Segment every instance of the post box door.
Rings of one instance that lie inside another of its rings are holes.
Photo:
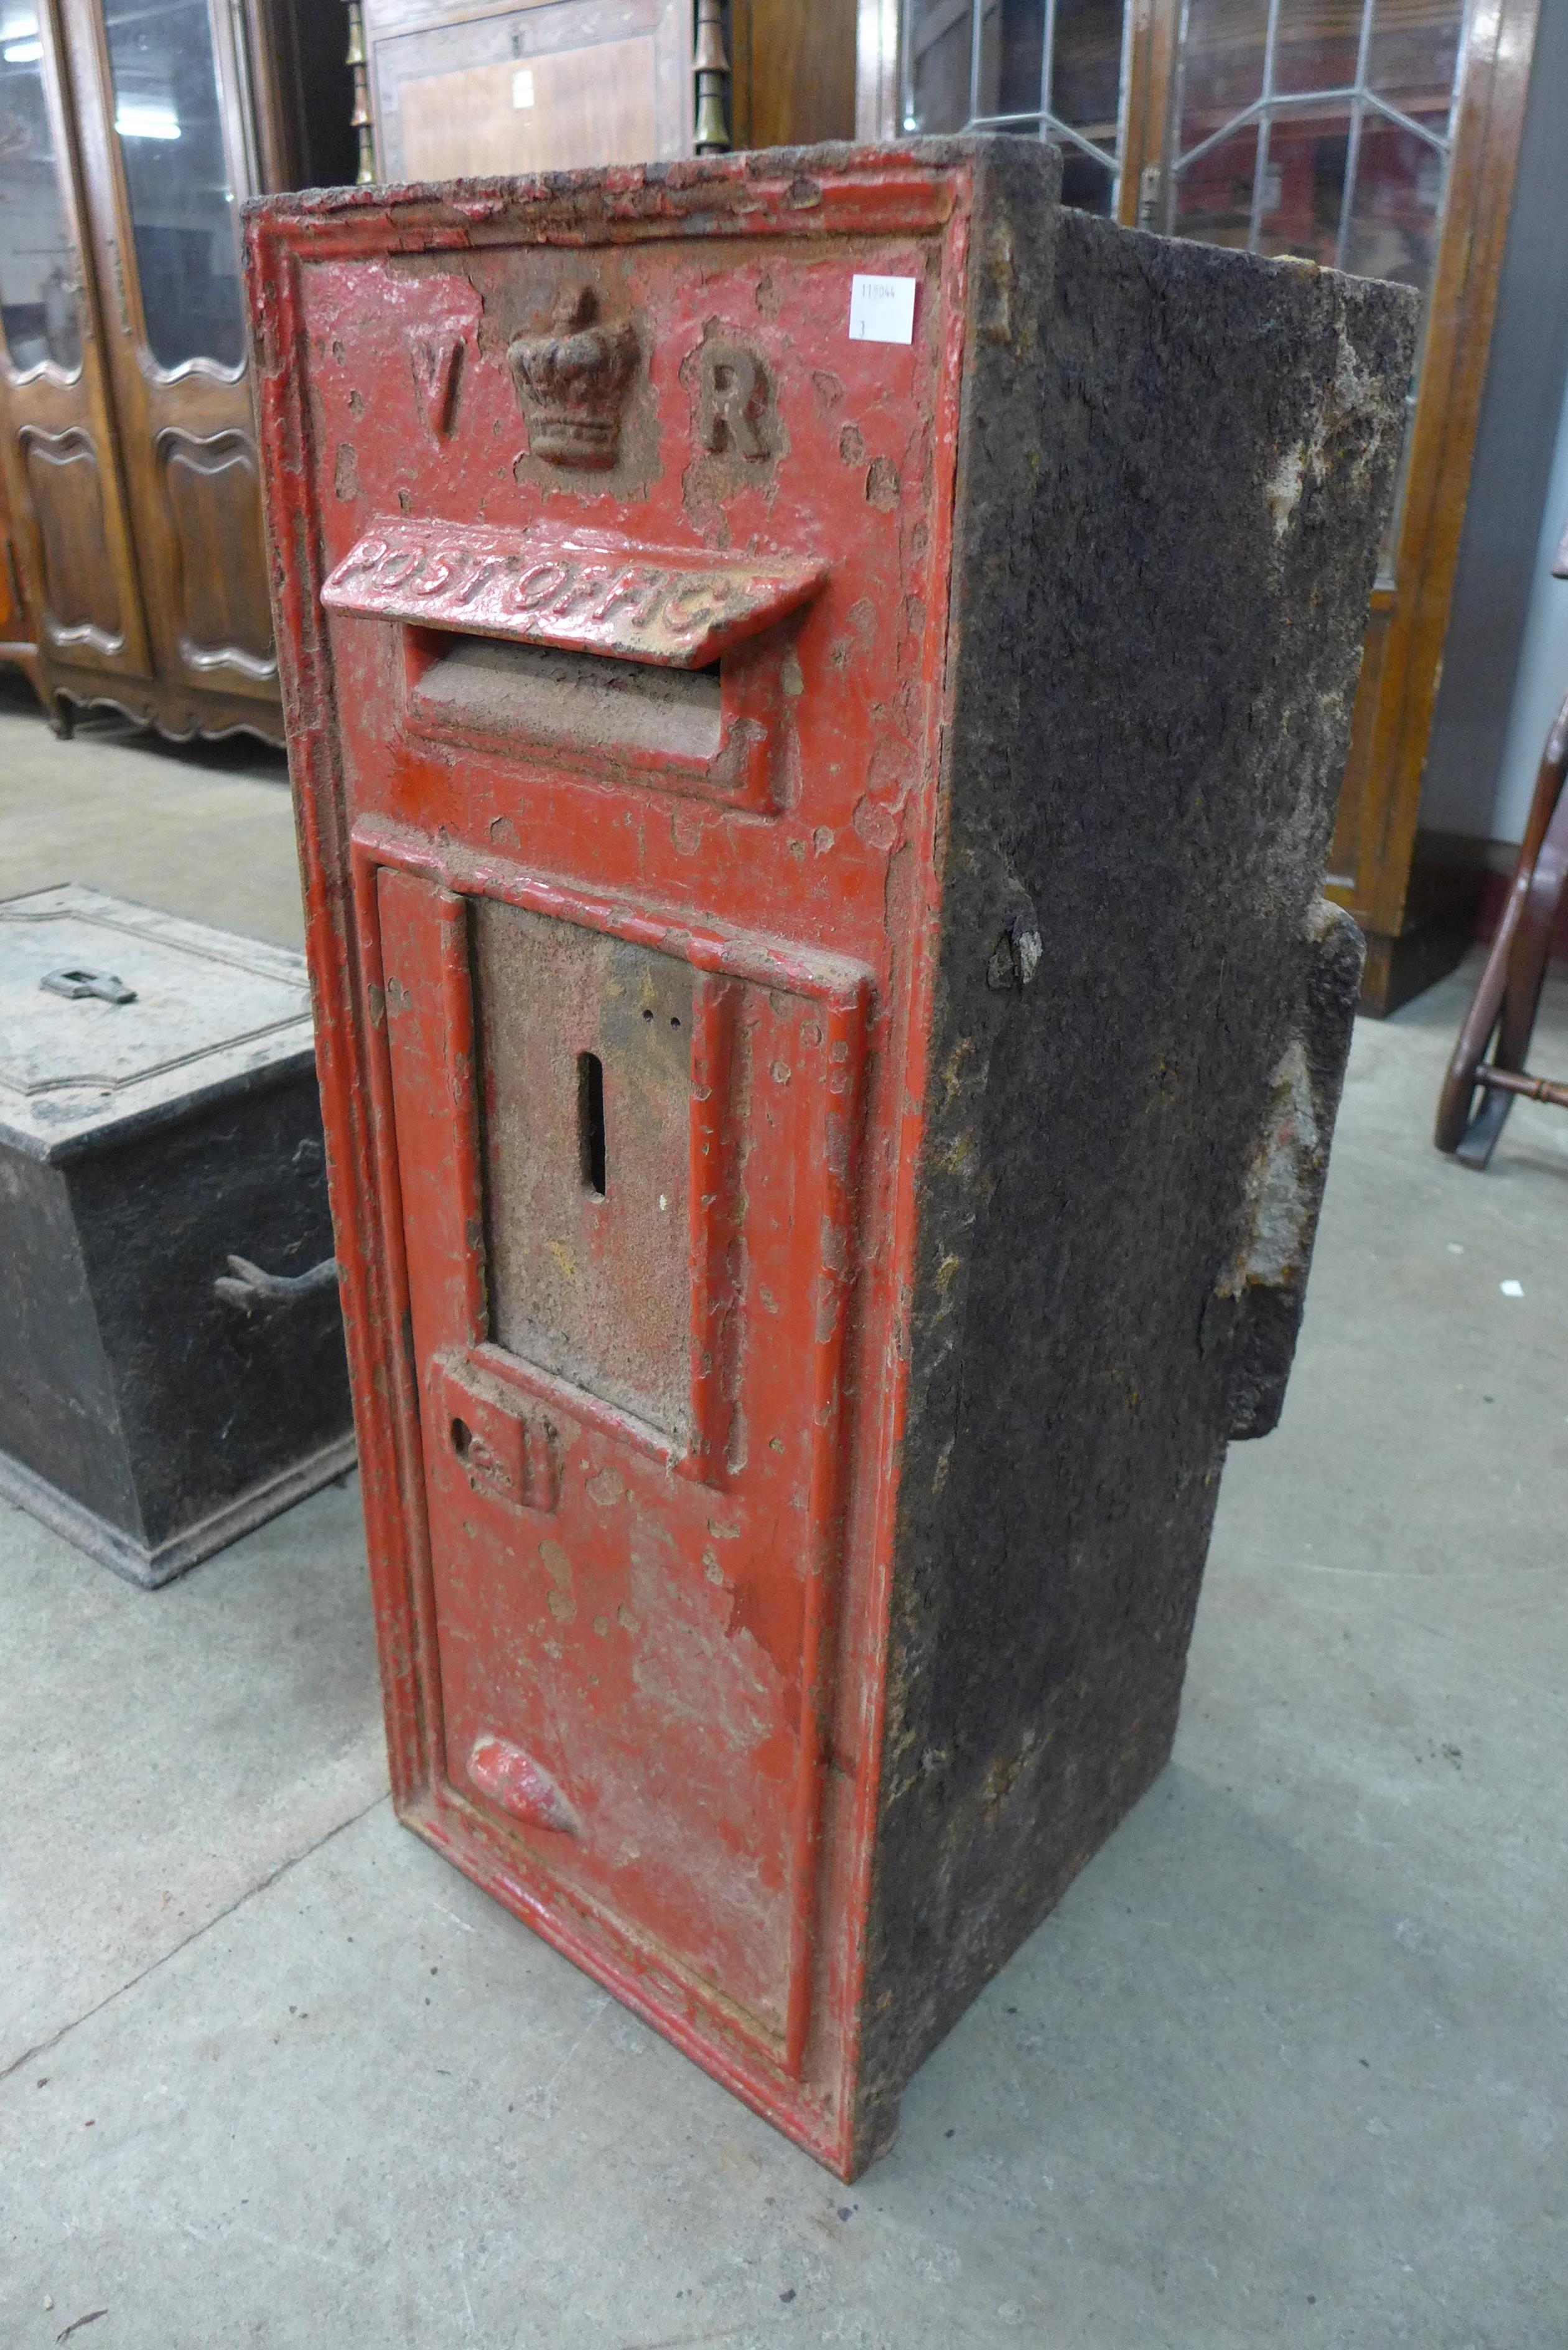
[[[798,2066],[804,2036],[822,1755],[818,1723],[836,1562],[843,1346],[854,1272],[854,1156],[860,1107],[867,988],[857,968],[829,956],[781,956],[765,942],[602,906],[491,857],[478,871],[448,847],[376,829],[357,834],[368,989],[383,1045],[384,1197],[400,1229],[418,1378],[444,1768],[452,1796],[617,1938],[711,1996],[776,2059]]]

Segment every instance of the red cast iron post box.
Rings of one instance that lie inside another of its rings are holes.
[[[1290,1359],[1355,992],[1359,941],[1315,897],[1413,342],[1403,291],[1131,234],[1057,208],[1054,151],[1007,140],[742,157],[559,178],[275,200],[250,213],[249,249],[277,606],[394,1784],[403,1818],[738,2094],[847,2177],[888,2138],[903,2082],[1165,1762],[1226,1440],[1272,1425]]]

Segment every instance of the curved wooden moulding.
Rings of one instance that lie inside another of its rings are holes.
[[[46,597],[42,625],[50,643],[58,647],[88,646],[108,657],[119,653],[124,645],[124,627],[108,539],[103,485],[97,452],[88,432],[73,427],[54,434],[27,424],[18,435],[41,545]]]
[[[68,669],[62,665],[40,679],[40,696],[49,707],[57,730],[69,734],[78,716],[92,709],[113,708],[136,724],[152,727],[171,742],[216,741],[244,733],[282,749],[285,737],[275,703],[248,689],[243,692],[216,682],[213,687],[186,689],[162,681],[139,679],[109,670],[95,671],[74,660]]]
[[[232,428],[202,437],[172,424],[157,433],[155,447],[175,553],[180,654],[185,664],[201,672],[230,669],[256,681],[272,680],[277,673],[267,598],[258,468],[249,435]]]

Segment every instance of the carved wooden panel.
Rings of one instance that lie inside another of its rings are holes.
[[[156,447],[178,570],[177,617],[182,660],[201,671],[230,666],[255,678],[272,676],[275,668],[261,515],[259,480],[254,452],[247,434],[229,429],[202,438],[172,425],[158,433]]]
[[[123,640],[123,624],[107,536],[103,486],[97,452],[88,433],[74,428],[54,435],[27,426],[19,436],[41,546],[46,591],[45,631],[57,645],[88,644],[105,653],[119,651]]]

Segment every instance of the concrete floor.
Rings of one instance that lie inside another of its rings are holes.
[[[0,1863],[0,2342],[44,2345],[94,2312],[90,2350],[671,2350],[830,2344],[880,2350],[1034,2343],[1053,2350],[1554,2350],[1568,2343],[1567,1618],[1560,1532],[1568,1448],[1568,1118],[1523,1105],[1482,1179],[1438,1159],[1428,1140],[1438,1077],[1467,991],[1454,981],[1357,1039],[1298,1369],[1281,1432],[1231,1457],[1172,1767],[911,2085],[895,2149],[852,2189],[824,2175],[396,1825],[389,1810],[354,1490],[323,1492],[159,1595],[139,1593],[0,1504],[0,1740],[11,1785]],[[73,877],[286,940],[297,922],[287,802],[266,759],[171,755],[110,727],[63,747],[17,699],[0,709],[0,894]],[[1539,1057],[1568,1067],[1568,987],[1553,983]]]
[[[247,735],[188,745],[162,742],[106,707],[81,716],[69,745],[55,741],[21,673],[0,665],[0,895],[10,897],[69,880],[284,945],[301,946],[303,926],[285,754]]]

